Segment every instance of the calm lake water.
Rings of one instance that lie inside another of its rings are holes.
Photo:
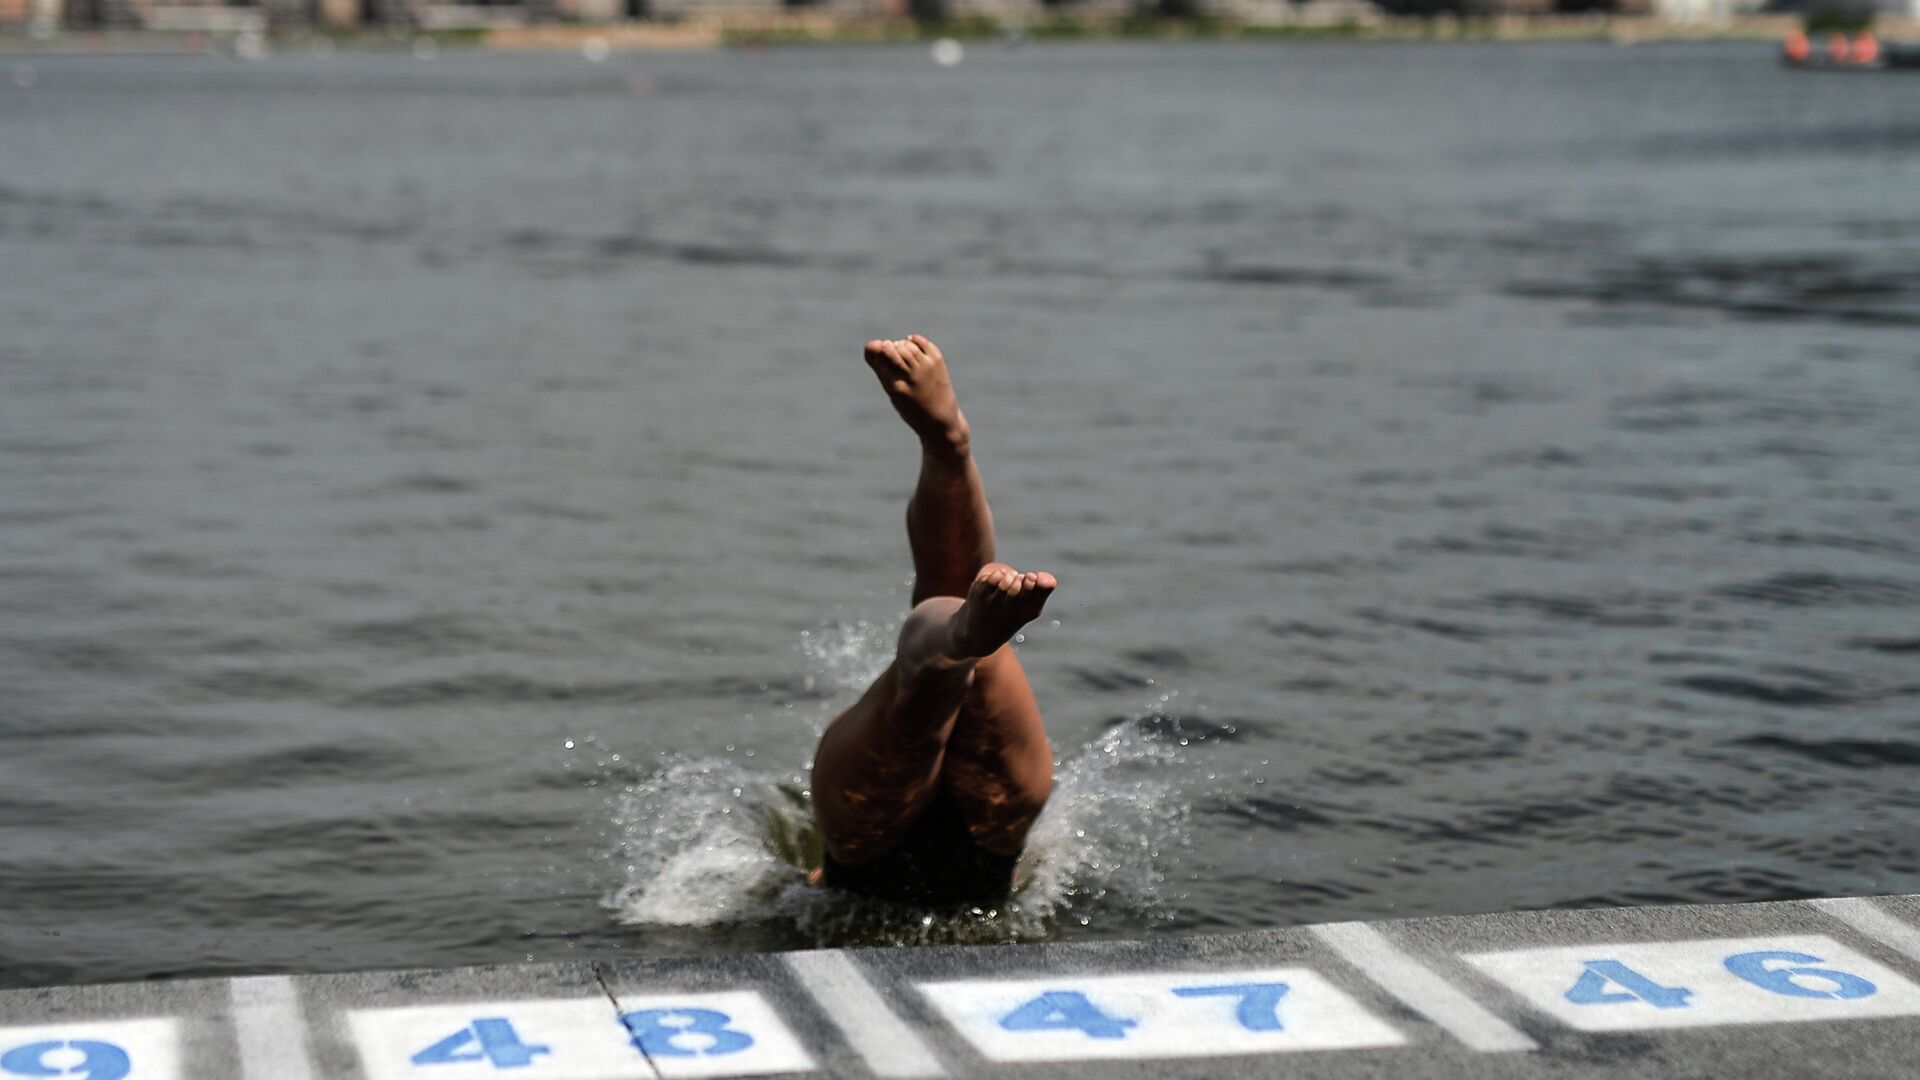
[[[850,943],[1116,937],[1400,915],[1920,890],[1920,78],[1786,72],[1764,46],[974,46],[949,70],[917,48],[614,56],[474,55],[0,58],[0,982],[14,985],[272,969],[303,971]],[[1061,786],[1030,851],[1031,883],[1008,911],[928,920],[804,888],[806,767],[819,729],[885,660],[907,596],[902,512],[915,450],[857,356],[864,339],[924,330],[953,360],[1010,562],[1057,571],[1064,586],[1023,647],[1060,757]]]

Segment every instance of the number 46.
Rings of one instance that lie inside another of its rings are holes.
[[[1878,989],[1871,981],[1850,973],[1810,965],[1823,962],[1818,956],[1790,951],[1755,951],[1728,956],[1722,963],[1726,971],[1756,987],[1783,996],[1828,1000],[1852,1000],[1874,995]],[[1640,1001],[1660,1009],[1687,1008],[1693,989],[1662,985],[1614,959],[1586,960],[1584,972],[1564,996],[1569,1002],[1579,1005],[1604,1005]],[[1783,963],[1791,966],[1768,966]]]

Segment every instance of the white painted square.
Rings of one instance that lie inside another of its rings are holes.
[[[41,1069],[40,1075],[85,1077],[90,1074],[103,1077],[124,1076],[125,1080],[176,1080],[180,1075],[176,1021],[168,1019],[143,1019],[108,1022],[49,1023],[0,1029],[0,1077],[31,1076]]]
[[[755,991],[620,996],[621,1016],[629,1025],[634,1045],[646,1044],[646,1055],[662,1078],[733,1077],[809,1071],[815,1068],[814,1062],[771,1007]],[[649,1029],[643,1017],[656,1012],[656,1024]]]
[[[643,1057],[629,1042],[610,1002],[603,997],[569,1000],[523,1000],[352,1011],[348,1023],[361,1055],[367,1080],[648,1080],[654,1075]],[[524,1064],[503,1068],[488,1059],[477,1038],[467,1037],[452,1049],[452,1054],[471,1059],[417,1063],[415,1058],[451,1037],[473,1036],[479,1020],[506,1021],[519,1044],[544,1048]]]
[[[1920,1014],[1920,988],[1894,971],[1822,935],[1781,935],[1763,937],[1558,947],[1463,956],[1466,961],[1507,986],[1534,1007],[1576,1029],[1602,1031],[1847,1019]],[[1587,972],[1589,962],[1617,963],[1658,987],[1686,991],[1685,1004],[1662,1008],[1634,996],[1620,983],[1606,980],[1599,990],[1628,999],[1581,1004],[1568,997]],[[1820,959],[1802,962],[1788,958],[1750,959],[1742,968],[1775,986],[1797,988],[1797,993],[1769,989],[1728,969],[1728,957],[1779,951]],[[1827,969],[1866,983],[1824,977],[1810,972],[1793,975],[1793,969]]]
[[[997,1062],[1217,1056],[1400,1045],[1404,1037],[1315,972],[1304,967],[1204,973],[1151,973],[920,984],[919,989],[984,1057]],[[1096,1035],[1068,1021],[1086,1018],[1048,1012],[1060,994],[1077,995],[1098,1014],[1120,1022],[1125,1031]],[[1220,991],[1226,986],[1284,985],[1276,1000]],[[1245,1007],[1256,1027],[1249,1027],[1239,1015]],[[1058,1026],[1033,1027],[1037,1017]]]

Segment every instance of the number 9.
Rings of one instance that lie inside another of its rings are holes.
[[[131,1072],[131,1063],[125,1051],[114,1044],[87,1040],[46,1041],[20,1046],[0,1056],[0,1069],[16,1075],[32,1077],[83,1077],[87,1080],[122,1080]],[[57,1066],[47,1063],[48,1056],[62,1050],[81,1054],[81,1061]]]
[[[1797,965],[1823,962],[1818,957],[1802,953],[1782,951],[1760,951],[1729,956],[1724,962],[1726,969],[1738,977],[1758,987],[1781,995],[1824,1000],[1850,1000],[1870,996],[1877,992],[1875,984],[1857,975],[1824,968],[1799,966],[1775,968],[1764,966],[1771,961],[1783,961]],[[1804,978],[1818,979],[1834,984],[1834,989],[1824,989],[1806,985],[1794,980]]]

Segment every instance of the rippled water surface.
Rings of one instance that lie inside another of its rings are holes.
[[[0,976],[11,985],[260,969],[317,970],[856,942],[1116,936],[1530,907],[1920,890],[1920,78],[1787,73],[1763,47],[972,47],[953,71],[916,49],[614,56],[515,55],[43,58],[0,88]],[[856,356],[859,341],[913,330],[933,335],[953,358],[1010,562],[1057,571],[1065,585],[1023,647],[1061,760],[1061,784],[1008,911],[931,920],[806,889],[805,768],[819,728],[884,661],[909,573],[900,518],[913,448]]]

